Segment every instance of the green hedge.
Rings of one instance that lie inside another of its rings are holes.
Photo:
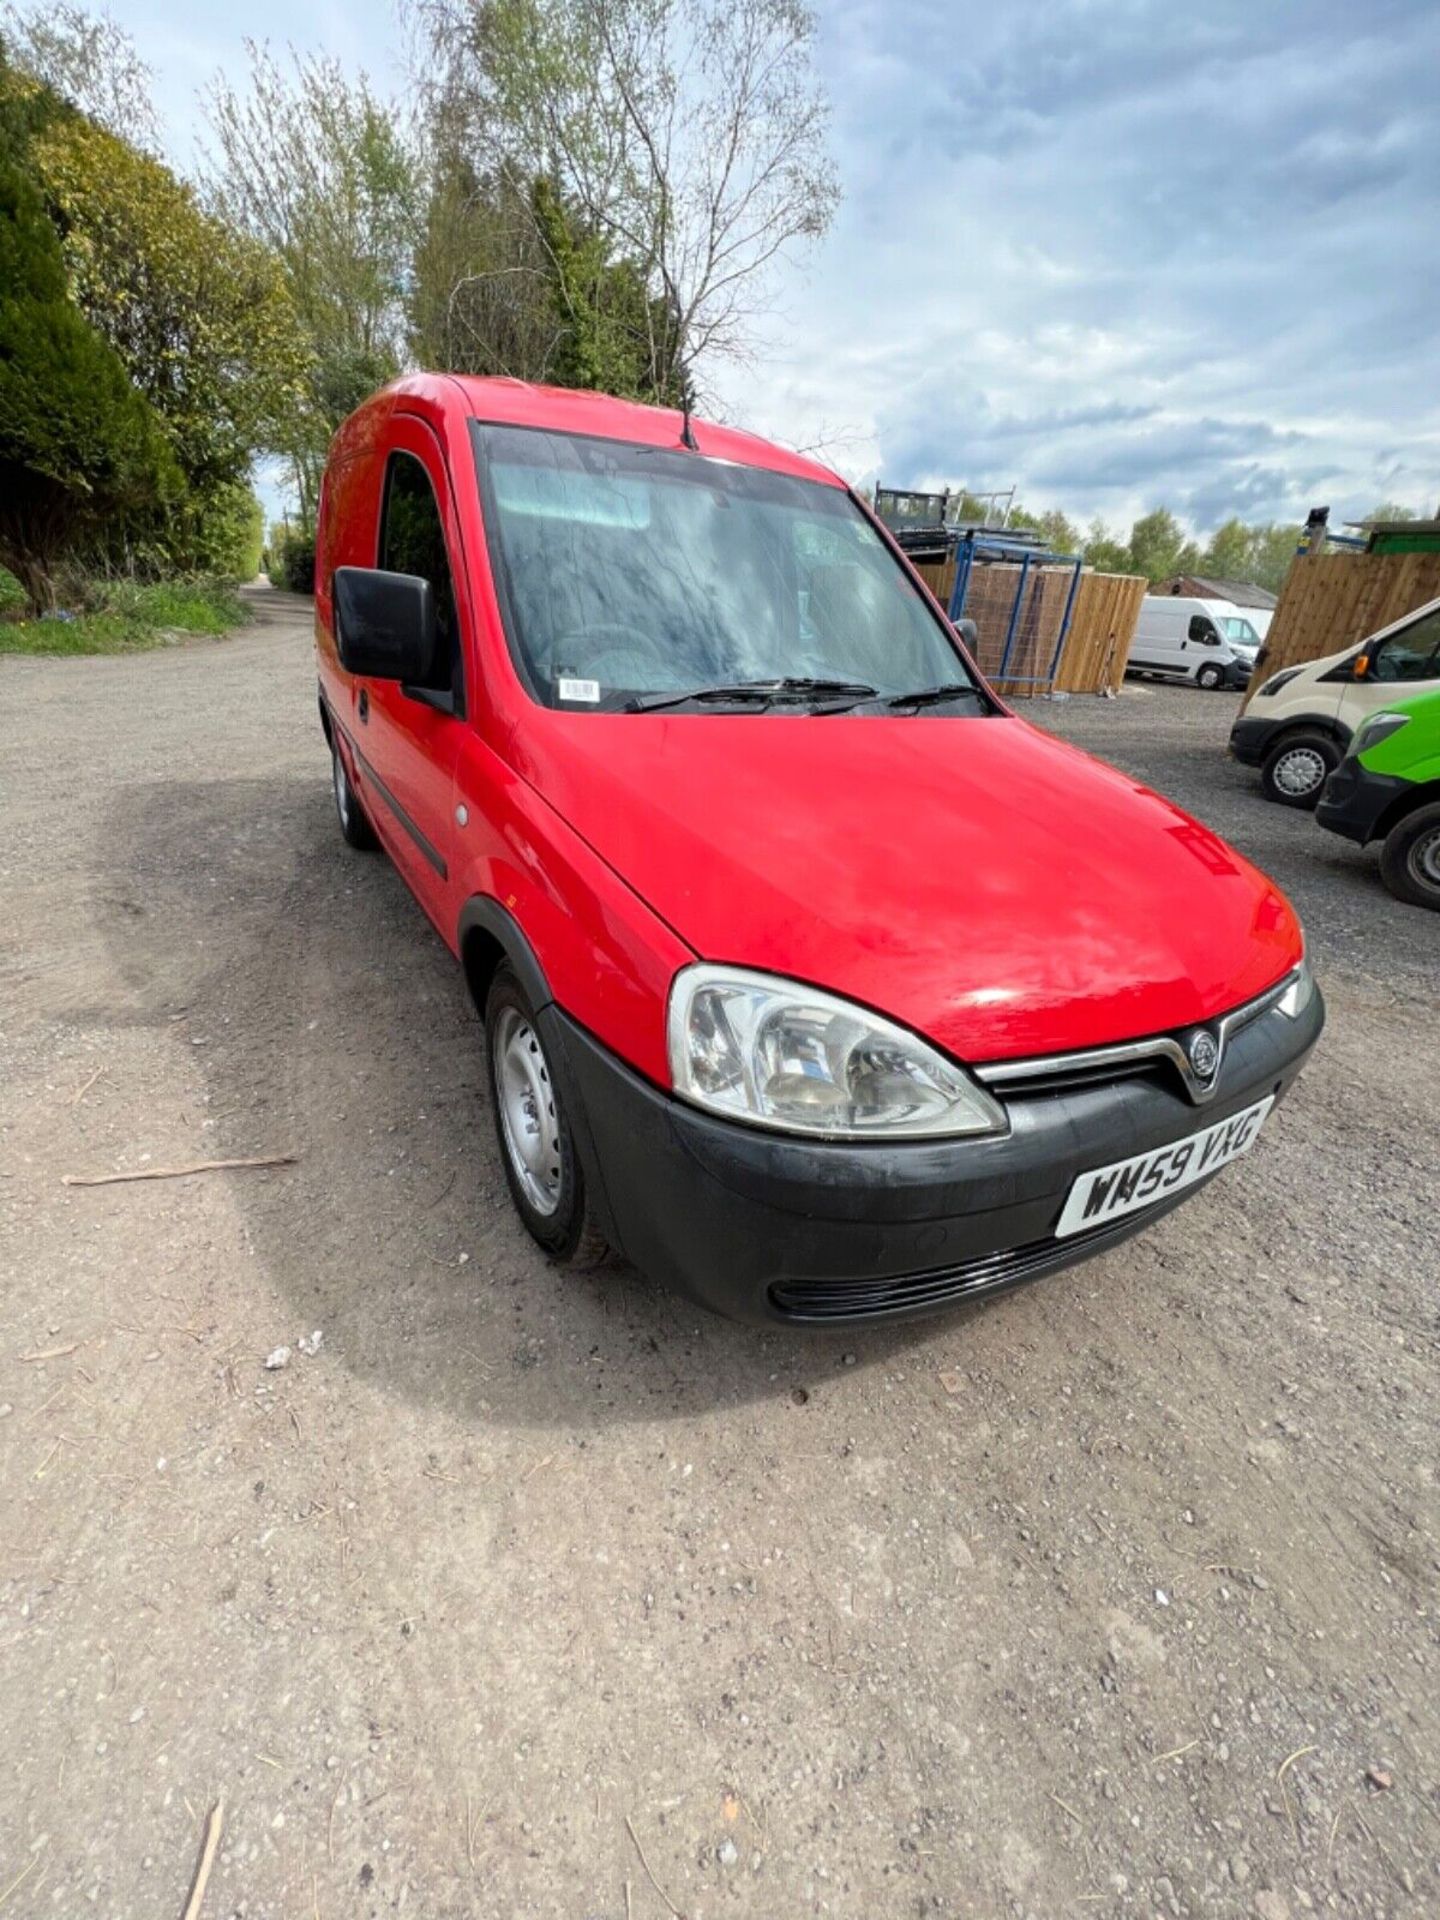
[[[190,635],[222,635],[247,620],[250,613],[231,583],[202,580],[145,584],[128,580],[90,580],[69,585],[65,596],[78,607],[71,618],[22,619],[24,600],[9,575],[0,573],[0,653],[39,655],[111,654],[152,649],[173,644]]]
[[[314,592],[315,569],[315,538],[313,530],[282,521],[271,526],[268,575],[275,586],[298,593],[309,594]]]

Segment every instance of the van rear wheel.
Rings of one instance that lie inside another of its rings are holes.
[[[1284,736],[1268,754],[1262,767],[1261,784],[1266,797],[1283,805],[1306,810],[1314,809],[1330,773],[1340,764],[1340,749],[1332,737],[1314,730],[1302,730]]]
[[[338,821],[342,835],[348,845],[357,850],[370,851],[377,847],[378,841],[355,793],[337,743],[332,742],[332,783]]]
[[[1440,803],[1423,806],[1403,817],[1391,830],[1382,846],[1381,871],[1386,886],[1395,898],[1440,912]]]

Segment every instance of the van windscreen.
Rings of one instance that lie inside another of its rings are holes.
[[[852,682],[884,697],[940,685],[969,686],[973,678],[930,606],[854,502],[839,488],[676,450],[632,446],[618,441],[473,423],[488,543],[512,654],[531,693],[545,705],[612,711],[649,696],[783,679]]]

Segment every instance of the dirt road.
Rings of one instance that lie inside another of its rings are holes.
[[[210,1807],[225,1804],[205,1917],[791,1917],[1424,1914],[1440,1911],[1440,1668],[1435,1629],[1440,927],[1388,901],[1358,856],[1260,803],[1219,753],[1230,705],[1172,690],[1053,711],[1053,724],[1146,773],[1274,865],[1305,915],[1332,1012],[1324,1047],[1252,1156],[1134,1244],[1069,1274],[919,1329],[833,1337],[765,1335],[696,1316],[625,1270],[585,1279],[549,1269],[513,1220],[482,1103],[479,1035],[456,969],[384,860],[350,854],[334,829],[302,605],[266,596],[259,624],[234,640],[123,660],[0,660],[0,1913],[178,1916]],[[291,1151],[293,1167],[88,1188],[61,1177]]]

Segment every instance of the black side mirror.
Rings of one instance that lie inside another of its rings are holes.
[[[333,587],[337,643],[342,666],[350,673],[423,686],[433,679],[437,663],[438,639],[432,584],[422,577],[375,569],[340,567],[334,572]]]
[[[973,656],[977,653],[979,641],[978,628],[974,620],[967,617],[961,617],[954,623],[959,637]]]

